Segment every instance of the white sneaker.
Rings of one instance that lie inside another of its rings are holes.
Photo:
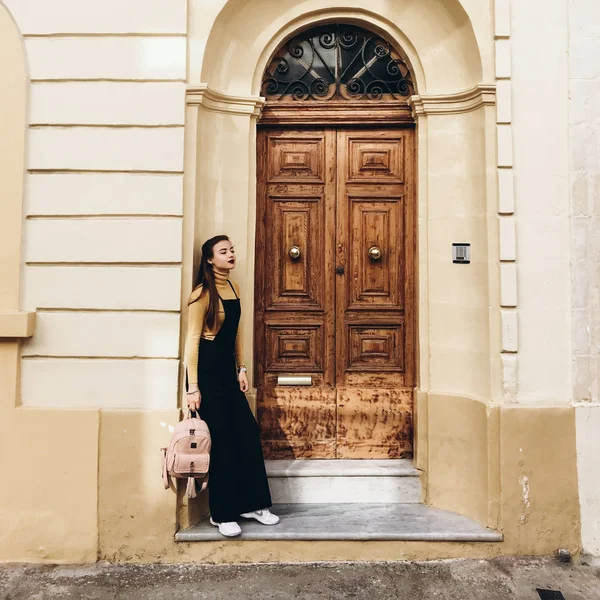
[[[227,537],[234,537],[240,535],[243,531],[237,522],[230,522],[218,523],[214,521],[211,516],[210,521],[211,525],[218,527],[219,533]]]
[[[274,525],[280,522],[279,517],[271,513],[269,509],[261,509],[263,510],[254,511],[247,513],[242,513],[241,516],[248,519],[254,519],[265,525]]]

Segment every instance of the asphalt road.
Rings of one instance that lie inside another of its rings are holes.
[[[219,600],[258,599],[275,600],[316,599],[339,600],[427,600],[431,599],[482,600],[541,600],[536,588],[560,591],[566,600],[600,600],[600,568],[577,563],[563,564],[554,559],[500,558],[489,560],[455,560],[424,562],[366,563],[320,563],[316,564],[207,566],[197,565],[124,565],[62,566],[0,565],[0,600],[167,600],[189,600],[196,599]],[[561,596],[549,596],[547,600],[559,600]]]

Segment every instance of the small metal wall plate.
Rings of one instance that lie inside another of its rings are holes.
[[[312,386],[312,376],[284,375],[279,375],[277,379],[277,384],[284,386]]]
[[[452,243],[452,259],[453,263],[460,264],[470,264],[470,243]]]

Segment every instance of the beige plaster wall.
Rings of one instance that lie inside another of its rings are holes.
[[[420,330],[420,355],[428,354],[428,372],[422,378],[421,387],[435,392],[463,394],[486,399],[491,398],[490,354],[498,348],[490,349],[490,306],[489,269],[498,260],[495,246],[488,248],[488,205],[486,201],[486,177],[487,171],[485,109],[462,114],[427,115],[427,139],[420,139],[426,146],[426,171],[420,174],[421,179],[426,179],[426,195],[420,186],[419,212],[427,216],[420,222],[426,229],[427,261],[419,276],[427,278],[427,295],[420,294],[419,311],[426,313],[428,327]],[[452,242],[466,242],[471,243],[471,265],[452,264]]]
[[[489,525],[489,505],[491,501],[488,477],[490,462],[488,454],[490,442],[488,438],[488,408],[485,403],[471,398],[446,396],[431,393],[428,398],[428,448],[427,477],[428,481],[427,502],[437,507],[468,515],[482,524]],[[497,470],[498,464],[492,466]]]
[[[0,499],[0,561],[17,561],[73,563],[95,562],[97,558],[97,516],[98,484],[97,473],[99,412],[91,410],[77,411],[30,409],[13,409],[7,408],[0,415],[0,450],[5,458],[0,465],[0,473],[3,483]],[[17,467],[16,463],[35,465],[31,468]],[[2,397],[4,404],[10,398]],[[0,360],[5,360],[2,352]]]
[[[527,554],[533,546],[548,555],[559,547],[567,547],[573,552],[581,549],[580,522],[578,497],[575,435],[575,410],[571,407],[540,408],[532,407],[506,406],[502,408],[500,423],[501,481],[501,508],[503,531],[517,554]]]
[[[488,526],[500,529],[505,537],[505,545],[515,554],[548,554],[560,547],[568,547],[573,553],[581,549],[575,430],[575,410],[570,407],[525,407],[513,405],[490,407],[479,401],[468,398],[430,394],[427,410],[428,419],[427,436],[428,450],[427,473],[429,485],[427,501],[435,506],[465,514]]]
[[[31,410],[16,407],[19,395],[20,340],[6,337],[6,332],[2,330],[0,342],[0,454],[3,458],[0,464],[0,561],[90,562],[96,560],[97,447],[98,413],[84,411],[80,412]],[[0,114],[0,173],[2,204],[0,224],[0,310],[18,311],[19,307],[19,277],[21,265],[21,234],[26,122],[26,68],[21,37],[5,6],[0,2],[0,69],[7,84],[3,90]]]
[[[572,312],[572,354],[573,398],[575,402],[592,402],[597,404],[600,400],[598,382],[600,359],[598,348],[600,341],[600,277],[599,273],[600,229],[600,152],[598,148],[600,141],[600,74],[597,57],[600,36],[598,22],[600,11],[597,3],[584,0],[569,0],[569,97],[569,152],[572,271],[571,278]]]
[[[178,399],[184,145],[187,5],[186,0],[127,0],[127,5],[111,0],[84,10],[76,0],[56,0],[51,7],[37,0],[5,0],[20,29],[30,76],[25,197],[17,217],[24,220],[21,298],[20,308],[38,312],[36,334],[22,345],[21,404],[27,407],[168,409],[177,406]]]
[[[135,411],[111,411],[105,410],[100,413],[99,457],[98,468],[98,555],[101,560],[140,562],[159,562],[167,556],[176,557],[179,551],[173,540],[175,528],[175,496],[170,490],[165,491],[160,476],[161,470],[161,455],[159,448],[167,446],[173,429],[179,420],[179,412],[175,410],[143,412]]]
[[[568,187],[569,180],[568,145],[568,57],[567,0],[511,2],[511,27],[512,135],[513,139],[518,293],[518,367],[516,400],[520,403],[552,402],[566,404],[571,398],[570,337],[570,245]]]
[[[596,557],[600,556],[600,462],[600,407],[591,405],[580,405],[575,408],[576,414],[577,449],[577,464],[579,484],[579,495],[581,514],[581,532],[583,552]]]
[[[600,71],[597,58],[600,47],[600,5],[590,0],[569,0],[569,149],[572,268],[571,273],[572,314],[571,318],[572,358],[572,394],[576,407],[579,489],[581,510],[583,551],[600,557],[600,402],[598,380],[600,372],[600,357],[598,351],[600,336],[600,273],[599,268],[600,230]]]

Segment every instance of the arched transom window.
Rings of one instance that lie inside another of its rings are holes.
[[[405,101],[416,92],[412,75],[407,64],[395,49],[379,35],[354,25],[332,24],[313,28],[303,32],[282,46],[272,59],[264,74],[261,91],[269,103],[294,101],[315,102],[321,101],[364,102],[382,101],[392,102]]]

